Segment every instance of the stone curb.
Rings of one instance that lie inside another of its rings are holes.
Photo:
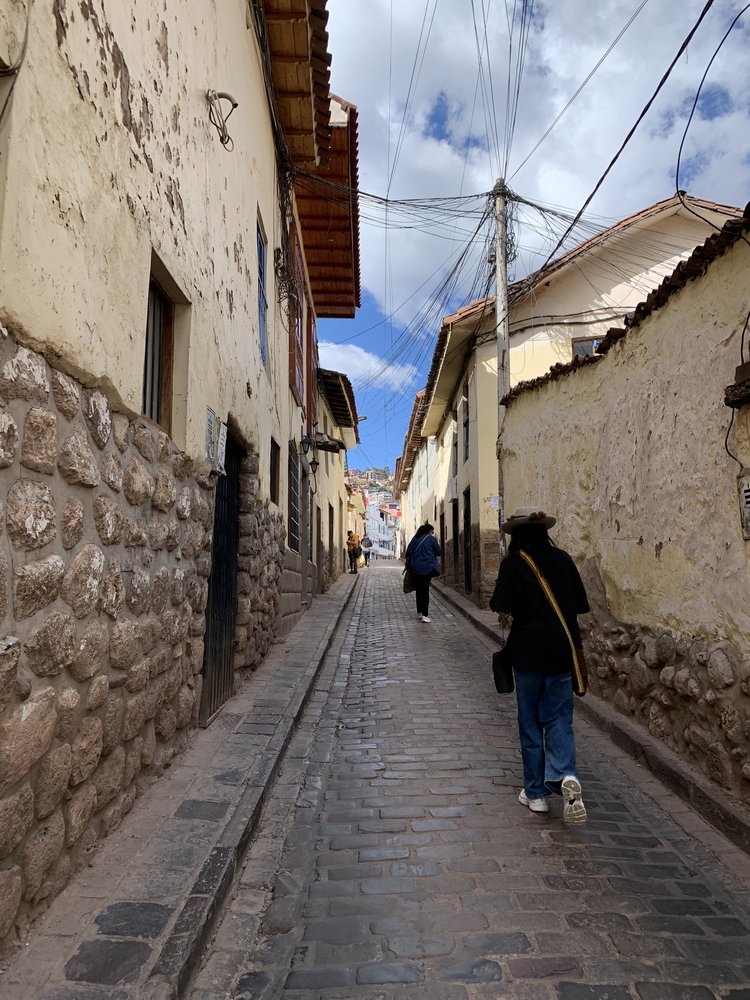
[[[149,977],[138,995],[144,1000],[175,1000],[184,993],[221,914],[223,905],[230,894],[234,880],[253,835],[265,800],[330,647],[337,627],[354,594],[357,578],[350,582],[345,596],[328,623],[322,639],[292,692],[264,756],[257,760],[247,773],[244,790],[234,811],[217,834],[217,838],[165,940]],[[294,632],[285,637],[287,641]]]
[[[576,711],[608,736],[612,742],[648,770],[667,788],[686,802],[707,822],[714,827],[736,846],[750,855],[750,816],[738,805],[686,764],[668,748],[657,741],[644,729],[622,715],[600,698],[590,693],[583,699],[576,699]],[[433,580],[433,586],[453,607],[499,645],[500,637],[497,628],[489,619],[494,618],[493,612],[484,611],[443,583]]]

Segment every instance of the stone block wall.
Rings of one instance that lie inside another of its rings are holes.
[[[0,943],[7,950],[19,929],[63,887],[74,870],[84,864],[97,841],[115,828],[131,807],[139,789],[161,771],[184,744],[199,707],[213,516],[213,480],[194,475],[190,463],[154,423],[112,412],[103,393],[82,386],[6,335],[0,346],[0,776]],[[265,548],[278,548],[278,526],[268,517],[257,517],[257,474],[246,468],[237,646],[242,666],[251,665],[266,651],[279,598],[265,596],[256,608],[252,600],[277,580],[279,559],[266,559]]]
[[[631,717],[721,787],[750,805],[750,663],[728,640],[698,640],[689,635],[619,622],[607,609],[603,586],[591,563],[583,574],[593,612],[582,620],[591,690],[624,714]]]

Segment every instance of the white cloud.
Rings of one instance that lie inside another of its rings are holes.
[[[354,344],[336,344],[325,340],[318,343],[320,364],[322,368],[343,372],[353,381],[355,390],[360,386],[371,387],[406,389],[414,384],[418,374],[417,366],[410,364],[389,364],[380,357]]]
[[[359,107],[361,189],[393,198],[436,197],[490,191],[499,169],[496,156],[475,144],[466,152],[466,138],[485,141],[490,104],[476,91],[478,59],[472,5],[478,13],[480,41],[483,37],[482,10],[488,10],[489,59],[485,50],[482,61],[491,68],[500,141],[504,136],[508,49],[505,4],[439,0],[424,61],[415,63],[425,4],[412,2],[328,0],[333,90]],[[518,194],[530,200],[578,209],[631,127],[703,7],[705,0],[683,0],[675,18],[675,5],[656,1],[647,5],[559,124],[521,171],[507,179]],[[536,0],[510,163],[510,176],[566,103],[637,8],[636,0],[565,0]],[[706,65],[736,11],[730,0],[718,0],[594,203],[591,210],[613,219],[621,218],[673,193],[677,152],[694,94]],[[685,185],[694,196],[743,206],[750,197],[750,85],[745,54],[750,44],[750,13],[729,38],[712,66],[707,83],[727,91],[732,105],[713,118],[694,118],[682,158],[696,168],[685,172]],[[362,219],[362,286],[389,313],[442,265],[452,246],[443,239],[411,229],[384,229],[382,218],[374,224]],[[402,319],[408,322],[438,283],[428,280],[423,293],[411,301]],[[437,131],[431,116],[441,100],[446,112]],[[389,187],[389,171],[400,143],[398,162]],[[408,116],[404,111],[413,71],[414,78]],[[471,266],[480,268],[482,247]]]

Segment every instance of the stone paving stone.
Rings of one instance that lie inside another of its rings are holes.
[[[557,985],[557,995],[560,1000],[631,1000],[631,994],[626,988],[608,985],[600,986],[593,986],[579,983],[563,982]]]
[[[364,965],[357,969],[356,978],[357,983],[369,985],[392,983],[415,983],[425,980],[423,963],[392,963],[375,963]]]
[[[662,982],[655,982],[651,983],[636,983],[637,995],[643,1000],[716,1000],[716,994],[708,988],[700,986],[692,986],[688,987],[678,984]]]
[[[151,955],[151,947],[144,942],[128,940],[114,940],[100,939],[82,942],[78,950],[65,965],[65,973],[68,980],[81,981],[102,985],[115,986],[135,981],[141,968]]]
[[[270,797],[239,882],[240,892],[253,891],[251,913],[264,919],[227,996],[277,1000],[282,994],[307,1000],[423,1000],[642,1000],[635,984],[664,983],[686,989],[699,987],[718,997],[750,983],[749,963],[738,956],[750,923],[750,892],[743,897],[731,854],[718,860],[719,842],[695,837],[661,807],[675,802],[668,792],[645,793],[631,761],[599,733],[576,720],[585,797],[591,815],[585,828],[565,828],[558,800],[546,817],[532,815],[515,801],[522,782],[513,700],[496,698],[489,678],[490,643],[436,595],[433,628],[418,631],[411,625],[413,602],[399,591],[399,567],[383,567],[363,575]],[[272,804],[280,788],[297,790],[294,799]]]
[[[173,909],[156,903],[138,902],[117,902],[110,905],[96,917],[95,924],[99,933],[104,935],[151,939],[159,936],[173,913]]]
[[[226,814],[229,807],[229,803],[225,801],[214,801],[186,800],[180,804],[175,814],[178,818],[192,819],[213,820],[217,821],[223,818]]]
[[[63,985],[53,987],[34,1000],[132,1000],[132,995],[125,991],[108,987],[104,989],[96,987]],[[9,996],[7,1000],[13,1000]],[[31,1000],[27,996],[26,1000]]]

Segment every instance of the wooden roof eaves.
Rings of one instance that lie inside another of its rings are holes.
[[[278,0],[261,0],[266,23],[276,26],[300,18],[307,23],[307,51],[304,56],[286,49],[277,36],[277,32],[268,32],[272,66],[290,64],[307,64],[310,68],[310,87],[299,90],[299,98],[309,104],[311,127],[309,131],[296,129],[291,124],[287,111],[288,103],[292,95],[287,91],[282,99],[277,88],[277,75],[274,71],[274,87],[282,125],[289,139],[290,154],[295,165],[326,165],[330,152],[330,67],[332,59],[328,49],[328,34],[325,28],[328,19],[327,0],[303,0],[305,7],[286,12],[280,9]],[[307,136],[310,142],[299,142]]]

